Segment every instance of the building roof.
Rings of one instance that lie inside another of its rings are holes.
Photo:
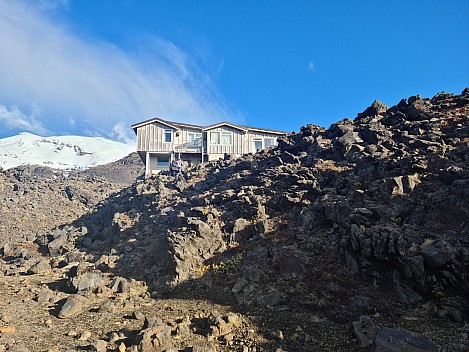
[[[156,122],[163,124],[174,129],[178,129],[178,128],[174,123],[156,117],[151,119],[150,119],[131,125],[131,128],[135,130],[133,131],[136,131],[136,129],[145,125]]]
[[[156,122],[163,124],[177,130],[183,127],[190,128],[199,129],[203,131],[207,131],[217,127],[225,125],[230,127],[244,131],[256,131],[260,132],[271,133],[280,135],[288,133],[288,132],[277,130],[247,126],[235,124],[225,121],[224,121],[206,126],[203,126],[178,122],[165,120],[156,117],[151,119],[150,119],[131,125],[136,133],[136,129],[145,125]]]
[[[204,131],[210,130],[224,125],[237,129],[244,131],[245,131],[249,130],[244,126],[241,126],[224,121],[215,124],[209,125],[203,128]]]
[[[278,130],[261,128],[245,126],[238,125],[241,127],[243,127],[249,130],[250,131],[254,131],[270,133],[281,135],[283,135],[289,133],[289,132]]]

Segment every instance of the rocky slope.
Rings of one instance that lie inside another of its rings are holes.
[[[234,160],[212,162],[186,171],[185,181],[174,184],[165,174],[137,183],[103,200],[90,212],[51,231],[41,232],[3,248],[3,277],[0,294],[14,303],[5,309],[4,327],[14,327],[16,332],[0,334],[0,346],[11,350],[20,339],[31,350],[68,350],[79,349],[133,351],[412,351],[464,351],[468,349],[469,291],[469,89],[458,95],[441,93],[430,99],[411,97],[390,108],[376,101],[354,120],[343,120],[326,129],[311,124],[281,140],[278,147]],[[17,311],[16,304],[36,313],[31,318],[39,326],[33,333]],[[52,336],[37,342],[37,332]]]
[[[64,224],[70,223],[87,212],[92,210],[96,204],[134,182],[143,172],[143,165],[135,152],[120,161],[100,166],[81,172],[59,170],[38,166],[21,166],[0,172],[0,202],[1,210],[0,235],[0,246],[8,240],[13,241],[23,238],[32,238],[40,231],[47,231]]]

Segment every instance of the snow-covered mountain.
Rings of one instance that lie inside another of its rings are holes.
[[[24,132],[14,136],[0,139],[0,168],[7,169],[22,165],[39,165],[59,169],[67,169],[71,170],[84,169],[98,165],[104,164],[118,160],[126,156],[135,150],[134,146],[129,145],[109,140],[99,137],[64,136],[44,137]]]

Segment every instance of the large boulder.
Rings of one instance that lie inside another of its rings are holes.
[[[382,102],[378,100],[375,100],[372,104],[371,106],[366,109],[361,113],[358,114],[356,119],[354,121],[358,121],[367,117],[373,117],[384,113],[388,110],[388,106]]]
[[[373,352],[435,352],[439,351],[439,347],[431,341],[420,335],[404,329],[399,329],[383,328],[379,330],[374,339]]]

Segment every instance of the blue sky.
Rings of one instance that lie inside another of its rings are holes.
[[[297,132],[302,125],[313,123],[327,127],[332,123],[346,117],[353,118],[376,99],[393,106],[402,98],[417,94],[429,97],[441,91],[459,93],[469,85],[469,1],[324,1],[228,0],[224,1],[110,0],[0,0],[0,138],[24,131],[45,135],[73,134],[98,135],[131,142],[132,134],[129,125],[155,116],[192,123],[207,124],[222,120],[259,127]]]

